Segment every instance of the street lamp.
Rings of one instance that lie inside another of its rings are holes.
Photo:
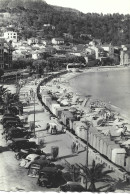
[[[87,140],[86,153],[86,168],[88,168],[88,151],[89,145],[88,147],[89,143],[89,131],[91,124],[92,123],[86,120],[85,122],[87,126],[86,130],[87,128]],[[86,191],[87,189],[87,176],[86,178]]]
[[[35,135],[35,91],[34,93],[34,137]]]
[[[88,168],[88,151],[89,145],[88,147],[89,143],[89,129],[91,125],[92,124],[88,121],[85,122],[87,126],[87,144],[86,149],[87,153],[86,154],[86,165]]]
[[[31,127],[34,133],[34,137],[35,135],[35,95],[36,95],[34,91],[31,89],[31,93],[30,94],[34,101],[34,121],[32,123],[32,127]]]

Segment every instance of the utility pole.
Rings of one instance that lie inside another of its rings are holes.
[[[86,150],[87,148],[86,153],[87,151],[86,156],[86,167],[88,167],[88,148],[89,136],[89,126],[87,129],[87,145]]]
[[[87,140],[86,153],[86,168],[88,168],[88,151],[89,145],[88,147],[89,141],[89,133],[90,123],[89,122],[85,123],[87,124]],[[87,189],[87,175],[86,177],[86,191]]]
[[[35,135],[35,91],[34,93],[34,137]]]

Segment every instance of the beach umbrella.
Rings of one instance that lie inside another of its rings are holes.
[[[122,145],[130,145],[130,139],[128,139],[128,140],[122,143]]]
[[[74,107],[72,107],[68,110],[71,112],[76,112],[78,110]]]
[[[83,99],[79,98],[78,100],[79,102],[83,102]]]
[[[66,101],[65,99],[60,102],[60,103],[64,105],[68,105],[69,104],[67,100]]]

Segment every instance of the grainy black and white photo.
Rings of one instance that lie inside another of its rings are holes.
[[[0,0],[0,191],[9,192],[89,192],[103,192],[130,193],[130,0]]]

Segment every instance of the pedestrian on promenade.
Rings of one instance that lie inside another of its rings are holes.
[[[71,148],[73,155],[75,153],[75,149],[76,145],[74,141],[73,142],[71,146]]]
[[[50,126],[48,122],[46,127],[47,133],[48,133]]]
[[[77,139],[75,145],[75,150],[78,155],[78,150],[79,146],[78,141]]]

